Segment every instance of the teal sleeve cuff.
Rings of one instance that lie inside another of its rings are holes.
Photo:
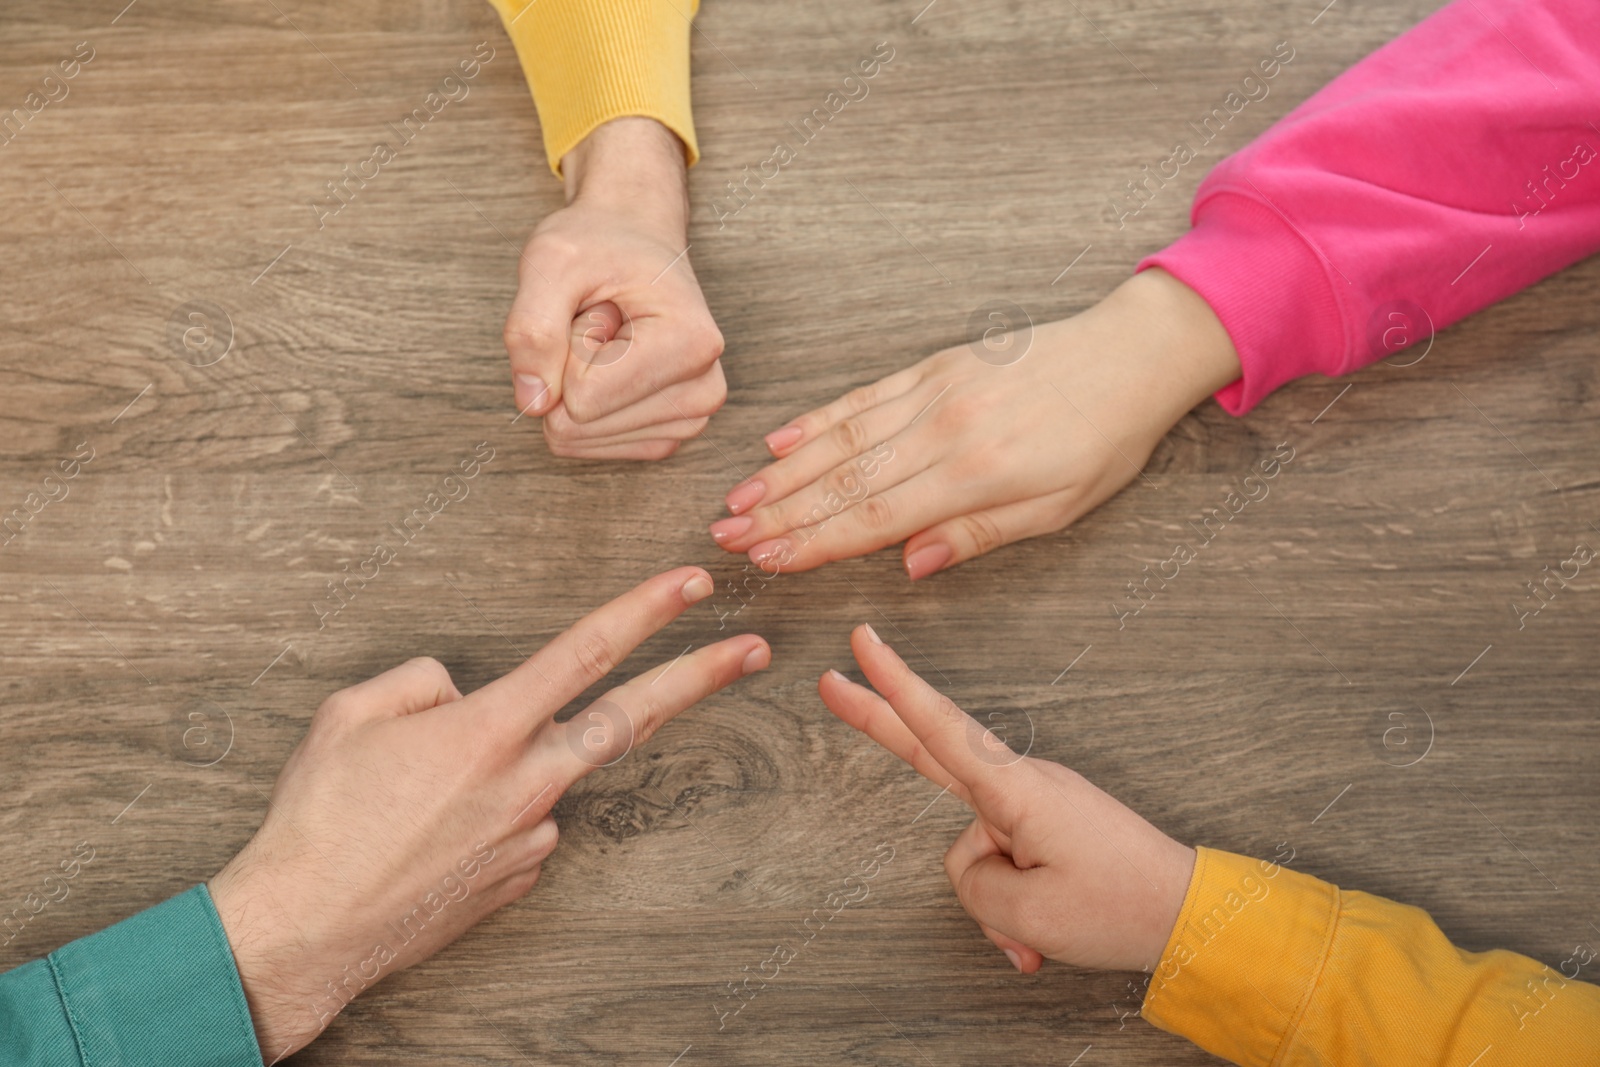
[[[25,1064],[31,1067],[82,1067],[77,1046],[50,969],[44,960],[36,960],[0,975],[0,1064]]]
[[[0,1061],[72,1067],[96,1067],[113,1064],[171,1067],[263,1067],[244,993],[226,936],[205,885],[199,886],[112,926],[64,946],[46,958],[0,976]]]

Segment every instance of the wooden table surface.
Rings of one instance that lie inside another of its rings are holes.
[[[0,720],[0,901],[7,912],[83,840],[96,856],[70,890],[0,952],[0,968],[19,964],[209,878],[257,827],[271,783],[324,695],[418,653],[440,657],[465,690],[498,675],[586,610],[667,566],[697,562],[728,582],[742,571],[705,534],[727,488],[763,461],[760,434],[846,390],[971,336],[972,310],[1003,298],[1040,323],[1087,307],[1182,229],[1203,172],[1435,4],[1274,0],[1054,4],[980,0],[708,0],[692,41],[703,162],[692,174],[694,262],[726,338],[730,401],[703,438],[660,466],[554,461],[530,418],[514,423],[501,335],[521,240],[559,201],[521,71],[492,9],[471,0],[38,0],[0,13],[0,115],[21,104],[53,64],[89,41],[93,61],[0,152],[0,513],[23,505],[65,458],[93,455],[0,549],[4,707]],[[1173,430],[1137,484],[1075,526],[910,585],[893,550],[771,583],[735,620],[772,641],[774,668],[708,701],[560,802],[563,842],[537,890],[430,961],[382,982],[294,1062],[309,1064],[1200,1064],[1210,1057],[1136,1020],[1129,976],[1051,967],[1020,978],[959,909],[939,862],[964,811],[827,713],[814,691],[819,672],[847,664],[848,627],[869,620],[964,707],[1032,720],[1035,754],[1069,763],[1180,839],[1289,861],[1297,869],[1423,906],[1465,948],[1509,947],[1553,963],[1600,936],[1595,640],[1600,601],[1586,572],[1518,628],[1527,586],[1600,537],[1600,389],[1596,389],[1599,263],[1591,259],[1441,334],[1420,361],[1290,384],[1240,421],[1208,402]],[[1295,460],[1143,613],[1120,630],[1109,604],[1282,441]],[[710,202],[885,40],[895,51],[885,71],[740,212],[718,227]],[[1107,205],[1284,41],[1295,58],[1176,179],[1119,228]],[[322,630],[313,605],[481,442],[495,453],[479,479]],[[322,229],[312,204],[483,41],[495,51],[479,78]],[[877,849],[894,859],[741,1013],[718,1024],[729,991]],[[718,636],[718,611],[698,607],[629,661],[647,665]],[[212,731],[201,754],[182,740],[195,722]]]

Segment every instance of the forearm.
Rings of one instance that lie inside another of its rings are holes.
[[[1595,955],[1579,952],[1563,962],[1562,973],[1508,951],[1470,953],[1456,949],[1422,910],[1338,887],[1271,863],[1202,848],[1182,911],[1151,982],[1142,1013],[1147,1020],[1239,1065],[1314,1066],[1329,1063],[1466,1064],[1493,1045],[1498,1062],[1600,1064],[1600,987],[1576,980]]]
[[[1190,233],[1140,266],[1162,266],[1202,295],[1220,317],[1239,350],[1243,378],[1217,395],[1227,410],[1240,415],[1278,386],[1302,374],[1346,374],[1481,309],[1600,248],[1600,136],[1587,103],[1600,96],[1600,45],[1588,0],[1458,0],[1344,73],[1207,176],[1197,193]]]

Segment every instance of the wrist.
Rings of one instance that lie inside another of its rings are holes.
[[[1158,886],[1157,898],[1145,918],[1147,927],[1140,955],[1144,958],[1141,970],[1153,971],[1162,960],[1179,921],[1193,881],[1197,858],[1196,850],[1167,838],[1154,880]]]
[[[1242,367],[1231,339],[1217,315],[1199,294],[1163,269],[1151,268],[1128,278],[1095,309],[1111,318],[1129,343],[1122,354],[1139,370],[1143,371],[1153,399],[1162,404],[1170,426],[1213,393],[1239,378]]]
[[[686,235],[688,210],[685,148],[677,136],[657,120],[627,115],[602,124],[563,157],[561,162],[568,205],[582,201],[604,205],[608,210],[626,213],[670,230],[674,236]]]
[[[210,881],[208,888],[231,949],[264,1062],[270,1064],[311,1042],[329,1020],[317,1021],[309,994],[295,989],[294,977],[314,972],[304,938],[275,899],[276,894],[252,889],[248,862],[241,853]]]

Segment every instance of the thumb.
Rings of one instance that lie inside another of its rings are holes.
[[[584,295],[584,287],[576,281],[576,272],[563,272],[554,283],[543,278],[524,278],[505,324],[504,341],[509,356],[517,409],[526,414],[543,415],[560,403],[562,382],[573,338],[574,323]]]

